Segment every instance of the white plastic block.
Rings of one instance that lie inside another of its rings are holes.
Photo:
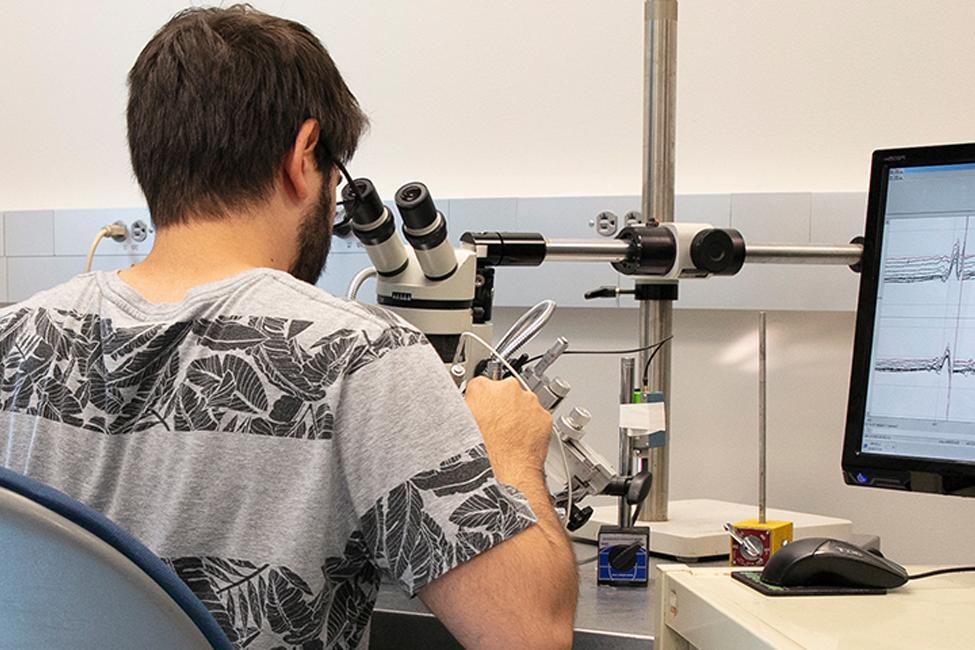
[[[635,404],[620,404],[620,428],[628,429],[641,434],[666,430],[666,413],[663,401]]]

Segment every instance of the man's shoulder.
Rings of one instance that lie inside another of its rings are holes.
[[[263,269],[239,280],[235,286],[203,290],[178,305],[161,305],[157,308],[135,301],[99,281],[98,274],[79,275],[60,285],[38,292],[25,300],[0,309],[0,322],[10,325],[13,319],[26,324],[23,318],[33,319],[32,314],[45,314],[49,318],[76,324],[82,320],[100,322],[105,332],[114,332],[119,336],[148,335],[150,329],[173,334],[180,331],[207,332],[206,338],[219,337],[221,349],[230,350],[236,338],[263,340],[273,347],[275,340],[295,338],[295,343],[313,341],[315,348],[338,341],[361,341],[373,346],[401,347],[424,342],[424,337],[414,326],[385,309],[334,296],[322,289],[299,280],[284,272]]]
[[[285,310],[296,318],[305,319],[328,326],[377,332],[391,329],[417,330],[414,326],[390,311],[378,306],[366,304],[336,296],[316,286],[311,285],[283,272],[270,272],[266,274],[265,295],[269,301],[282,300],[290,301]],[[266,308],[262,311],[271,312],[275,310]]]

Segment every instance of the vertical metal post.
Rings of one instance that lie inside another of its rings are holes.
[[[634,389],[635,361],[634,357],[623,357],[620,362],[620,404],[631,404]],[[619,474],[624,477],[631,474],[631,463],[633,455],[633,450],[630,438],[627,430],[621,427],[619,431]],[[632,506],[626,502],[625,498],[619,497],[618,525],[622,527],[628,527],[632,525]]]
[[[645,0],[644,65],[643,158],[642,211],[645,221],[673,222],[675,173],[676,81],[677,28],[678,0]],[[651,521],[665,521],[668,515],[669,483],[669,442],[664,446],[650,450],[649,463],[653,478],[652,489],[641,510],[644,519]],[[671,335],[673,328],[672,300],[640,301],[640,342],[641,348]],[[667,435],[672,436],[670,423],[671,403],[671,345],[665,345],[657,354],[650,378],[650,389],[664,391]],[[641,352],[639,371],[644,369],[648,353]]]
[[[766,491],[767,481],[766,471],[767,465],[766,444],[767,422],[767,385],[766,381],[767,375],[766,319],[766,312],[762,311],[759,316],[759,431],[759,523],[766,523],[767,511],[766,513],[767,495]]]
[[[654,359],[650,374],[650,390],[663,391],[665,407],[665,429],[669,438],[664,446],[650,449],[648,465],[653,478],[653,485],[641,511],[646,514],[641,517],[647,521],[666,521],[668,517],[669,487],[669,456],[671,429],[671,343],[662,346]],[[650,303],[651,319],[651,332],[648,342],[662,341],[672,336],[673,328],[672,300],[658,300]],[[638,471],[645,468],[641,466]]]

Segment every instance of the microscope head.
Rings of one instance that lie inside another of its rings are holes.
[[[393,214],[383,203],[372,182],[363,178],[354,181],[355,187],[347,186],[343,191],[354,234],[363,245],[377,273],[377,302],[402,317],[424,333],[445,363],[452,362],[463,332],[474,332],[486,340],[491,340],[491,324],[474,305],[478,271],[476,254],[465,249],[454,249],[447,238],[446,220],[436,207],[428,189],[421,183],[410,183],[400,188],[395,195],[397,207],[404,221],[403,232],[410,246],[405,245],[396,230]],[[486,355],[478,349],[465,364],[471,368]]]

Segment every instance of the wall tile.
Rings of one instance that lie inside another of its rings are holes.
[[[798,265],[751,265],[747,264],[736,276],[686,280],[680,284],[680,299],[674,307],[705,309],[751,309],[817,311],[855,311],[860,277],[844,266]]]
[[[605,210],[614,212],[619,218],[621,228],[624,215],[628,210],[640,210],[640,198],[636,196],[607,196],[603,197],[556,197],[522,198],[517,199],[517,231],[541,232],[546,237],[575,239],[600,237],[589,223],[601,212]]]
[[[804,244],[810,242],[811,193],[769,193],[767,194],[733,194],[732,199],[731,226],[741,231],[746,242],[762,243]]]
[[[337,297],[344,297],[352,279],[357,272],[371,265],[368,257],[364,252],[335,255],[329,255],[325,271],[316,285]],[[375,305],[374,280],[366,281],[359,295],[360,301]]]
[[[37,292],[54,287],[81,273],[85,262],[84,257],[9,257],[7,261],[8,283],[8,298],[10,302],[17,302],[25,299]]]
[[[605,263],[587,263],[559,262],[546,264],[536,267],[504,267],[497,269],[495,277],[495,305],[501,307],[510,306],[529,307],[545,299],[554,300],[559,307],[577,307],[610,308],[618,306],[616,299],[584,300],[584,292],[605,285],[616,285],[617,275],[610,265]]]
[[[517,211],[518,201],[513,198],[486,198],[484,199],[451,199],[450,204],[450,214],[448,222],[448,234],[451,241],[456,245],[464,232],[491,231],[513,231],[518,229]]]
[[[54,211],[16,211],[4,213],[4,250],[6,256],[49,256],[54,254],[54,239],[53,235]]]
[[[138,219],[150,225],[149,213],[146,208],[55,210],[54,215],[54,254],[58,256],[73,255],[86,255],[95,236],[101,227],[120,221],[129,226]],[[145,255],[150,251],[154,240],[154,230],[150,227],[149,236],[142,242],[135,242],[130,239],[124,242],[116,242],[110,238],[102,240],[97,249],[97,256],[110,255]]]
[[[819,244],[847,244],[853,237],[864,234],[867,196],[863,192],[845,192],[843,193],[817,193],[812,195],[811,220],[811,242]]]
[[[700,194],[698,195],[678,195],[675,199],[675,221],[695,223],[709,223],[715,227],[720,228],[731,227],[731,208],[732,198],[730,194]]]
[[[7,268],[7,259],[3,258],[0,258],[0,303],[4,303],[8,302]]]
[[[7,257],[7,284],[8,290],[7,301],[17,302],[28,298],[37,292],[55,287],[82,273],[86,259],[85,256],[66,256],[62,257]],[[107,256],[95,258],[92,269],[98,271],[119,270],[125,268],[141,260],[142,256]]]
[[[332,237],[330,251],[328,260],[331,260],[333,255],[356,254],[364,254],[364,247],[353,234],[346,238],[342,238],[335,236]]]

